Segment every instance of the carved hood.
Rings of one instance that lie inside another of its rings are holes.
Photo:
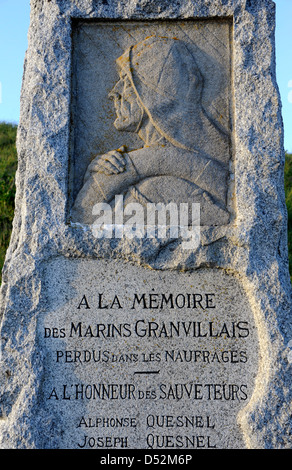
[[[226,136],[219,130],[206,114],[201,103],[204,79],[198,67],[189,45],[180,40],[173,38],[151,36],[129,48],[122,56],[117,59],[117,64],[128,76],[139,100],[156,129],[169,141],[175,145],[193,151],[204,151],[206,139],[212,139],[213,141],[226,140]]]

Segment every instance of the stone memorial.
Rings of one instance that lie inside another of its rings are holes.
[[[184,0],[180,2],[151,0],[32,0],[28,47],[25,62],[17,145],[19,158],[15,215],[11,240],[4,267],[1,300],[1,387],[0,444],[2,449],[134,449],[188,451],[195,449],[291,449],[291,292],[287,248],[287,220],[283,180],[284,157],[281,106],[275,75],[275,6],[273,0]]]

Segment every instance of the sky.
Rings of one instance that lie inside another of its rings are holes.
[[[0,0],[0,121],[18,123],[20,110],[20,94],[22,79],[24,58],[27,47],[27,34],[29,26],[30,6],[29,0]],[[282,104],[282,112],[284,124],[284,143],[285,149],[292,154],[292,30],[291,26],[292,18],[292,0],[275,0],[276,6],[276,66],[277,80],[281,96]]]

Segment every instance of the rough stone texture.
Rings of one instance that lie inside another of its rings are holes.
[[[113,258],[157,270],[188,271],[204,268],[222,269],[240,279],[253,313],[259,341],[259,362],[254,391],[250,401],[239,416],[245,448],[291,448],[291,364],[288,359],[291,330],[291,289],[288,268],[286,224],[287,220],[283,184],[284,157],[281,106],[275,75],[274,2],[270,0],[204,0],[175,2],[161,1],[121,1],[99,2],[92,0],[59,1],[32,0],[31,5],[31,20],[21,99],[21,115],[17,143],[19,159],[15,216],[11,241],[4,268],[1,295],[1,405],[0,440],[2,448],[37,448],[39,444],[39,428],[45,424],[47,433],[54,435],[54,422],[50,416],[43,416],[38,407],[38,392],[43,383],[44,363],[35,345],[38,341],[38,317],[47,309],[43,297],[43,268],[56,257],[86,259]],[[163,242],[156,240],[96,240],[90,231],[67,223],[70,128],[71,76],[71,18],[92,19],[96,18],[143,20],[152,19],[233,18],[233,113],[232,166],[234,182],[230,190],[231,220],[228,226],[201,228],[201,246],[193,252],[181,250],[181,240]]]

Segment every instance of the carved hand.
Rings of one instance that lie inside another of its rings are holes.
[[[126,150],[125,146],[123,146],[117,150],[113,150],[93,160],[93,162],[89,165],[88,169],[92,172],[96,172],[101,173],[108,175],[117,174],[124,172],[126,168],[126,160],[123,154]]]

